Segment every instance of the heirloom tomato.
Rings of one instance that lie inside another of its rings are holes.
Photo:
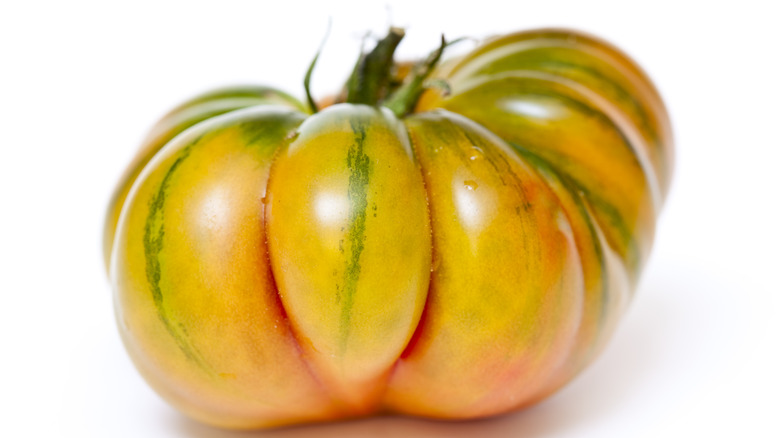
[[[672,143],[668,118],[658,93],[644,73],[621,52],[599,39],[573,31],[539,29],[491,39],[466,55],[438,64],[445,43],[420,63],[394,63],[393,52],[404,32],[393,29],[371,52],[361,56],[343,92],[319,109],[307,91],[308,105],[266,86],[235,87],[201,95],[179,106],[157,124],[119,184],[105,220],[105,251],[120,334],[136,367],[160,395],[191,417],[217,426],[251,428],[391,413],[450,419],[483,417],[523,408],[554,392],[589,364],[607,340],[630,297],[650,251],[656,219],[668,190],[672,164]]]

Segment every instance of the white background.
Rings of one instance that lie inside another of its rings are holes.
[[[91,2],[73,1],[3,2],[0,11],[0,373],[0,436],[196,437],[353,437],[368,436],[603,437],[780,436],[780,378],[779,217],[780,30],[770,2],[733,2],[479,1],[470,3],[409,1],[251,2]],[[568,26],[595,33],[622,47],[646,69],[667,101],[676,133],[677,163],[671,196],[661,217],[654,252],[636,297],[608,349],[589,369],[558,394],[524,412],[478,422],[444,423],[401,418],[386,418],[247,434],[225,432],[190,422],[160,400],[138,376],[122,348],[114,324],[110,289],[102,267],[100,238],[103,216],[111,189],[149,126],[177,102],[214,86],[238,83],[266,83],[302,97],[302,77],[324,34],[329,16],[333,27],[315,74],[314,91],[319,97],[338,89],[353,64],[364,31],[381,34],[391,22],[408,30],[399,54],[418,57],[434,47],[441,32],[452,38],[465,35],[484,36],[540,26]]]

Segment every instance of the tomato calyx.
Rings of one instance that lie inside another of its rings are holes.
[[[394,64],[394,52],[405,34],[403,29],[396,27],[391,27],[387,36],[377,42],[376,46],[369,52],[360,56],[346,85],[346,103],[376,105],[390,92],[391,70]]]
[[[444,94],[449,94],[449,85],[443,79],[439,79],[432,81],[425,81],[431,74],[438,63],[442,55],[445,48],[450,44],[446,42],[444,35],[441,35],[441,44],[437,49],[430,53],[428,57],[415,65],[404,83],[393,92],[383,103],[383,105],[393,111],[397,116],[402,117],[412,111],[417,102],[425,89],[430,88],[441,88]]]
[[[304,88],[308,105],[311,112],[313,115],[319,111],[319,107],[313,98],[311,92],[310,84],[312,75],[315,67],[324,45],[329,35],[331,27],[331,21],[329,20],[327,29],[319,48],[311,62],[304,77]]]
[[[379,41],[373,49],[366,53],[362,51],[347,82],[340,93],[325,100],[318,105],[311,96],[310,89],[311,76],[321,50],[317,52],[308,69],[304,81],[307,102],[313,114],[321,108],[337,103],[347,103],[386,107],[399,117],[403,117],[412,112],[425,89],[437,89],[443,95],[449,94],[449,84],[443,79],[428,79],[438,64],[446,47],[463,39],[458,39],[448,42],[441,35],[441,44],[424,59],[416,62],[404,61],[397,63],[394,59],[395,50],[406,33],[403,28],[391,27],[387,35]]]

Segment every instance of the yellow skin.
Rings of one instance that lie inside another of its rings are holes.
[[[120,333],[137,368],[163,397],[193,418],[222,427],[255,428],[393,412],[439,418],[475,418],[510,411],[538,401],[563,385],[591,361],[607,340],[627,302],[650,250],[655,219],[670,184],[672,150],[668,119],[657,93],[642,72],[620,52],[589,36],[558,31],[534,31],[499,38],[434,73],[450,83],[452,94],[429,91],[421,97],[413,114],[399,118],[387,109],[339,103],[311,116],[285,94],[262,88],[225,90],[186,102],[163,120],[121,182],[106,219],[106,245]],[[252,96],[240,103],[234,98],[245,91]]]

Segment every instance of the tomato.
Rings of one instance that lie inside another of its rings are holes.
[[[313,113],[285,93],[255,86],[208,93],[182,105],[161,121],[120,183],[106,219],[106,250],[120,334],[138,370],[165,399],[193,418],[224,427],[249,428],[345,418],[387,412],[453,419],[482,417],[519,409],[550,395],[583,369],[603,347],[631,295],[650,250],[656,220],[669,186],[673,152],[668,117],[651,81],[625,55],[598,39],[570,31],[542,30],[496,38],[461,58],[436,66],[445,44],[414,68],[392,62],[392,53],[402,34],[395,30],[359,62],[345,92],[331,105]]]

